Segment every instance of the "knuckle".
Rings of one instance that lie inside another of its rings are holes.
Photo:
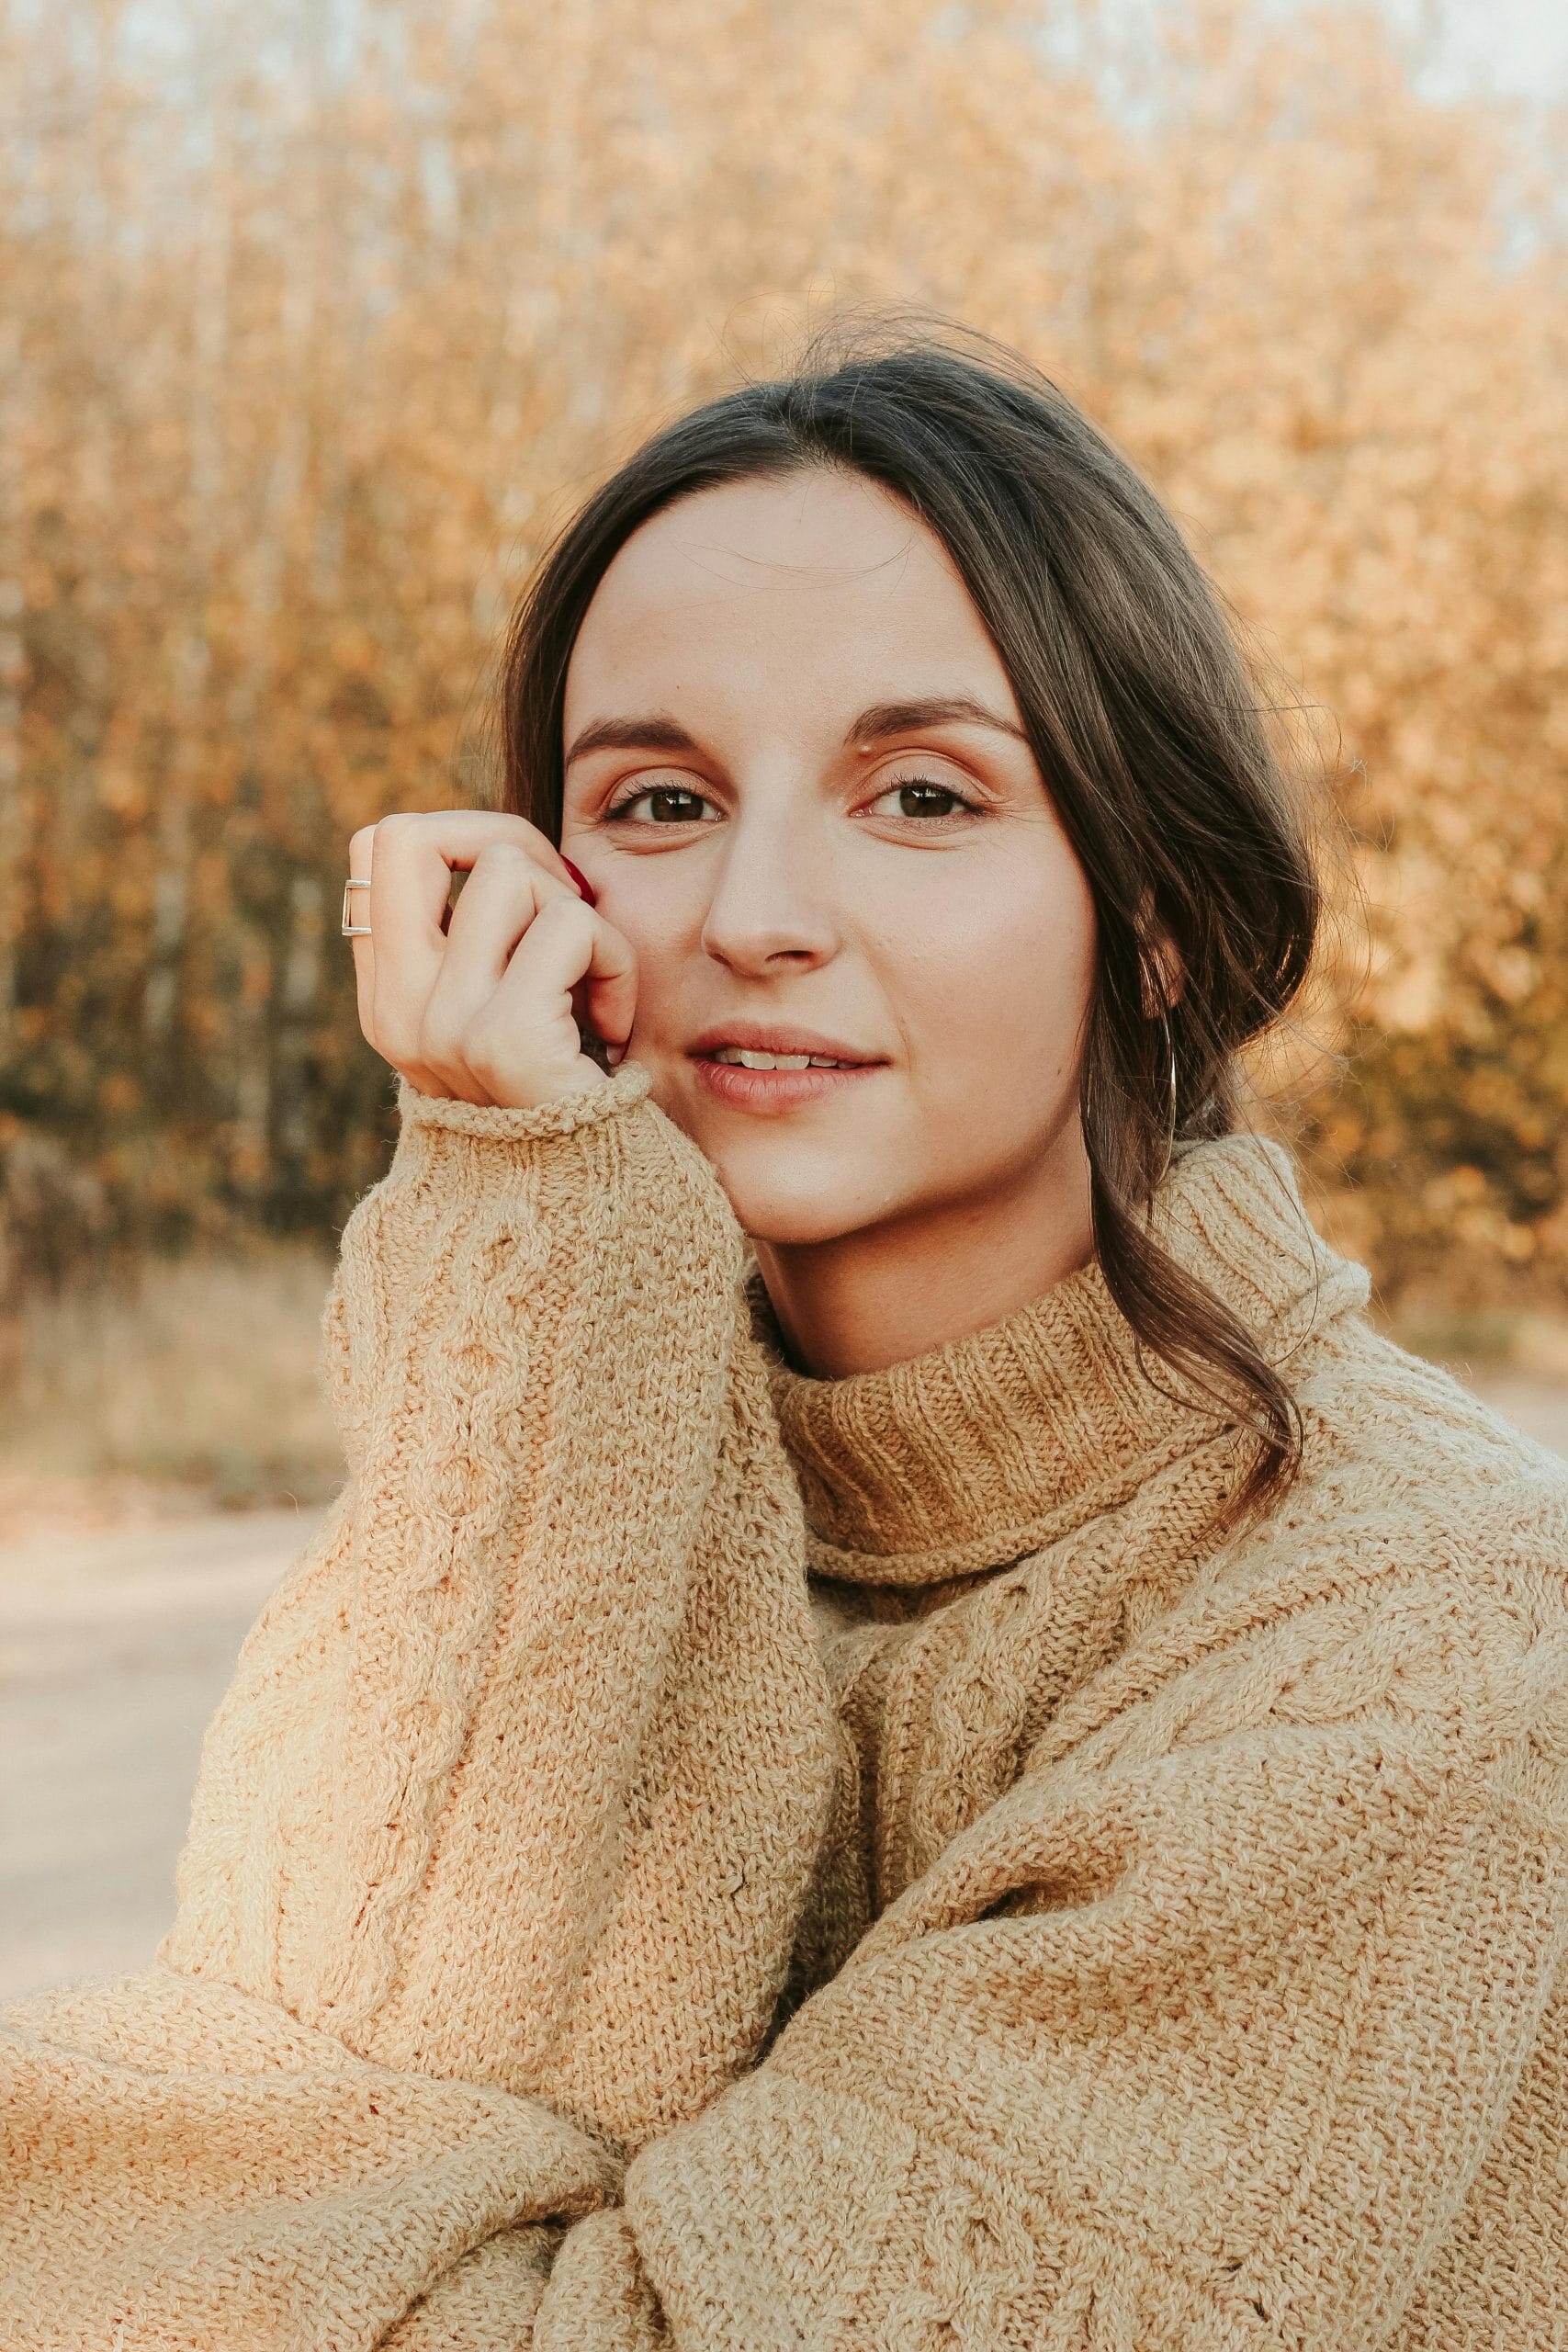
[[[532,862],[522,843],[507,839],[495,839],[483,843],[474,858],[475,870],[525,869]]]
[[[416,1048],[421,1059],[446,1062],[455,1057],[462,1042],[458,1032],[449,1017],[438,1012],[426,1014],[417,1027]]]
[[[568,885],[548,894],[539,910],[540,916],[550,915],[556,927],[592,929],[594,919],[585,901]]]

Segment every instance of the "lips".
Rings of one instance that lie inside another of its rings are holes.
[[[716,1060],[710,1055],[692,1055],[698,1087],[712,1100],[737,1111],[771,1117],[826,1100],[834,1095],[867,1087],[885,1065],[874,1061],[839,1068],[754,1069]]]

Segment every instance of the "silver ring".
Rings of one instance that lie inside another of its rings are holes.
[[[356,926],[350,922],[349,893],[355,889],[368,889],[371,886],[369,877],[351,877],[344,882],[341,916],[341,934],[345,937],[372,936],[371,926]]]

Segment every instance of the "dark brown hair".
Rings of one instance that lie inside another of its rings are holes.
[[[1096,908],[1100,953],[1079,1084],[1097,1257],[1109,1290],[1135,1338],[1258,1442],[1221,1525],[1280,1500],[1300,1467],[1302,1423],[1294,1397],[1243,1323],[1151,1238],[1145,1216],[1176,1141],[1222,1136],[1238,1125],[1240,1049],[1282,1014],[1308,973],[1320,912],[1320,890],[1302,808],[1269,739],[1257,696],[1220,602],[1172,519],[1133,467],[1054,383],[991,339],[938,319],[912,334],[885,311],[822,330],[785,378],[744,384],[660,429],[591,496],[550,548],[511,626],[502,695],[503,806],[560,840],[565,675],[579,628],[608,563],[637,526],[679,498],[718,485],[826,465],[863,475],[900,499],[943,541],[998,650],[1060,819],[1084,868]],[[1161,935],[1179,956],[1182,985],[1167,1014]]]

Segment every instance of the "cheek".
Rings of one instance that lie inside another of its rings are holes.
[[[1076,871],[1051,878],[1050,888],[1012,888],[982,901],[929,909],[923,929],[908,925],[886,944],[890,986],[901,1001],[908,1049],[930,1075],[937,1062],[961,1091],[1028,1069],[1050,1083],[1076,1069],[1093,978],[1096,933],[1092,900]]]
[[[668,875],[660,876],[662,888],[637,888],[643,877],[636,873],[617,876],[599,892],[598,910],[626,939],[636,956],[637,973],[637,1030],[650,1039],[658,1028],[661,1009],[671,1001],[682,973],[690,970],[694,939],[700,939],[702,908],[687,909],[680,891],[670,888]]]

